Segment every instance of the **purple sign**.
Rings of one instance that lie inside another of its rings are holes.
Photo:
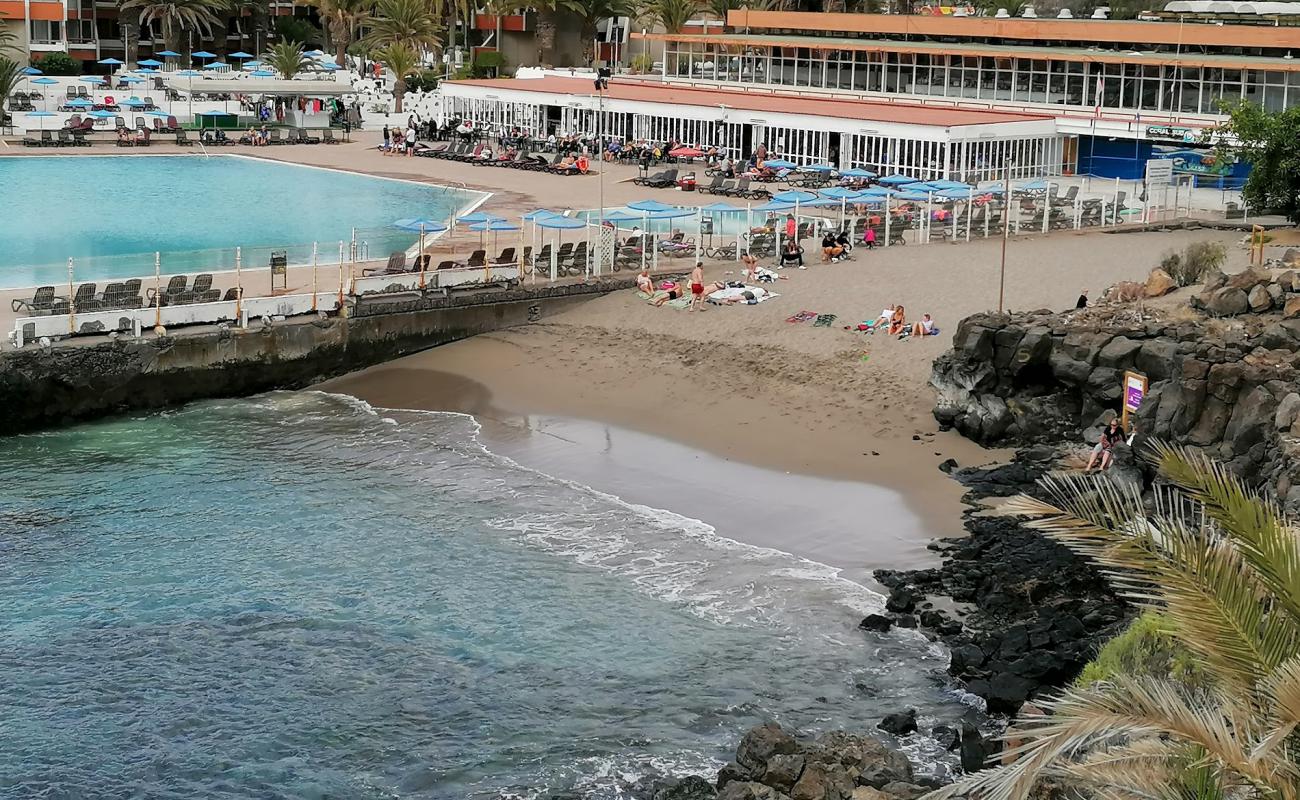
[[[1144,398],[1146,387],[1146,381],[1142,376],[1130,374],[1126,374],[1125,379],[1125,409],[1131,412],[1138,410]]]

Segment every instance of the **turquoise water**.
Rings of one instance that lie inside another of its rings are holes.
[[[350,240],[354,226],[376,259],[414,244],[415,234],[387,227],[398,219],[420,217],[442,219],[482,195],[441,187],[232,156],[54,157],[0,158],[0,185],[8,201],[0,218],[0,288],[67,283],[67,258],[73,258],[76,281],[98,281],[153,274],[155,251],[161,251],[163,273],[234,269],[236,246],[241,247],[244,268],[266,269],[271,249],[288,249],[291,263],[309,262],[312,242],[320,242],[323,263],[337,262],[339,240]]]
[[[946,658],[915,634],[866,635],[854,626],[881,598],[817,564],[731,542],[700,522],[642,507],[520,467],[481,448],[472,419],[456,415],[379,412],[337,395],[277,394],[0,440],[7,487],[0,497],[0,707],[5,708],[0,787],[2,797],[101,798],[548,798],[553,791],[609,800],[644,776],[703,772],[720,764],[745,728],[770,717],[811,730],[840,726],[871,728],[884,713],[911,705],[928,721],[963,710],[940,678]],[[943,757],[927,739],[908,743],[919,758]]]

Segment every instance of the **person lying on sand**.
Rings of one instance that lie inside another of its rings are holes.
[[[879,316],[875,321],[874,327],[887,326],[892,322],[895,309],[895,304],[891,304],[884,308]]]
[[[660,286],[665,293],[656,298],[653,302],[654,307],[661,307],[666,303],[683,297],[685,293],[684,288],[677,284],[672,282],[666,281]]]

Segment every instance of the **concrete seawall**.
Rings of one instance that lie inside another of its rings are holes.
[[[602,294],[631,286],[632,277],[578,284],[514,289],[449,297],[408,295],[361,297],[351,305],[348,317],[302,318],[264,326],[257,322],[246,330],[230,329],[141,338],[78,339],[48,347],[32,346],[0,354],[0,434],[9,434],[136,410],[160,408],[200,399],[249,395],[269,390],[298,388],[394,358],[489,331],[530,323]]]

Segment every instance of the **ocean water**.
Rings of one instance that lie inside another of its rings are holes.
[[[154,252],[160,252],[163,273],[234,269],[236,247],[240,247],[244,269],[266,271],[272,249],[287,249],[291,263],[309,263],[312,242],[319,242],[321,263],[337,263],[339,241],[350,240],[355,227],[374,259],[413,245],[418,235],[390,227],[395,220],[422,217],[444,219],[483,195],[475,192],[235,156],[49,156],[0,159],[0,185],[8,201],[0,218],[0,288],[67,283],[67,259],[73,259],[75,281],[99,281],[154,274]]]
[[[316,393],[275,393],[252,399],[203,403],[174,411],[0,440],[5,486],[0,495],[0,707],[4,708],[0,798],[544,798],[561,791],[585,798],[619,798],[640,778],[706,771],[721,765],[747,727],[771,718],[811,731],[843,726],[869,730],[884,713],[913,705],[926,723],[964,710],[941,676],[947,656],[908,631],[879,638],[854,629],[881,598],[821,565],[735,543],[701,522],[646,508],[518,466],[480,447],[473,419],[458,415],[374,410],[350,398]],[[906,744],[923,761],[945,759],[923,736]]]

